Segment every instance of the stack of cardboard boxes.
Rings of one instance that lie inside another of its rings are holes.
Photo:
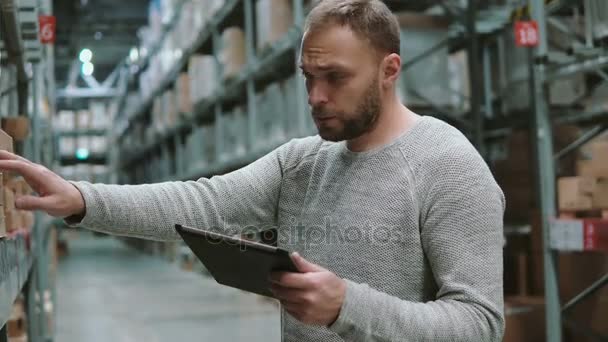
[[[242,69],[246,62],[245,39],[245,35],[242,29],[238,27],[227,27],[222,34],[222,49],[219,56],[219,60],[222,65],[223,80],[227,80],[236,77]]]
[[[577,162],[577,176],[573,177],[560,178],[558,184],[559,200],[559,207],[561,211],[576,211],[598,209],[608,209],[608,138],[604,136],[597,140],[593,141],[582,149],[582,159]]]
[[[33,226],[34,220],[33,213],[29,211],[17,210],[15,207],[15,198],[21,196],[30,194],[32,190],[22,177],[19,177],[9,172],[0,173],[1,185],[0,205],[1,205],[0,215],[2,215],[0,222],[0,238],[21,229],[29,229]],[[0,129],[0,150],[5,150],[13,153],[13,138],[5,132]],[[16,137],[21,137],[21,134]]]
[[[582,251],[601,251],[608,252],[608,140],[604,137],[590,143],[581,150],[584,159],[577,161],[577,175],[572,177],[563,177],[558,180],[558,204],[561,215],[559,219],[553,223],[551,233],[551,242],[554,247],[561,250]]]
[[[506,159],[495,162],[493,169],[496,178],[504,192],[507,204],[505,220],[510,225],[526,224],[531,227],[531,234],[524,239],[507,236],[508,241],[505,252],[505,289],[510,285],[505,297],[506,321],[505,341],[531,341],[544,340],[544,278],[542,234],[535,177],[536,168],[529,131],[516,131],[507,140]],[[596,208],[605,208],[604,199],[608,192],[603,186],[608,175],[605,171],[608,164],[608,151],[605,138],[593,142],[583,148],[582,158],[575,153],[561,159],[555,168],[561,177],[557,179],[558,203],[561,212],[593,214],[599,217],[591,219],[573,218],[554,220],[551,229],[551,240],[560,239],[562,244],[568,242],[568,252],[561,251],[558,256],[560,300],[565,303],[608,271],[608,259],[605,253],[581,252],[602,249],[600,236],[603,228],[607,227]],[[596,332],[606,333],[607,326],[600,324],[608,309],[608,288],[590,297],[569,314],[570,319],[594,327]],[[574,126],[555,126],[553,139],[555,151],[560,150],[577,139],[582,131]],[[565,341],[587,341],[584,336],[565,329]],[[572,248],[574,242],[578,243],[578,248]],[[575,239],[573,233],[580,232]],[[562,229],[555,224],[567,227]]]
[[[8,341],[11,342],[25,342],[28,340],[27,335],[27,330],[25,310],[24,301],[20,295],[14,303],[12,309],[9,319],[6,324],[7,329]]]
[[[293,11],[291,5],[292,0],[258,0],[256,4],[256,31],[257,35],[256,39],[258,52],[263,53],[270,46],[282,38],[293,25]]]

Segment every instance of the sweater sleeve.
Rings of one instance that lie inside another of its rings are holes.
[[[376,290],[367,285],[347,280],[346,296],[338,318],[329,328],[348,341],[501,341],[504,329],[502,265],[502,222],[504,210],[504,197],[482,158],[473,149],[465,148],[442,156],[428,172],[434,176],[428,177],[427,195],[422,194],[420,219],[421,241],[438,289],[434,300],[423,303],[407,301]]]
[[[245,167],[224,175],[193,181],[135,185],[116,185],[94,184],[86,182],[72,182],[82,194],[85,202],[86,212],[81,222],[67,222],[71,225],[77,225],[90,229],[116,235],[129,236],[161,241],[180,240],[173,227],[177,223],[230,234],[237,234],[244,230],[255,231],[266,229],[275,225],[276,210],[282,178],[282,152],[286,147],[287,143]]]

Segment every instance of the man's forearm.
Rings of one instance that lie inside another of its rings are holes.
[[[176,223],[212,230],[238,232],[247,227],[257,227],[261,229],[274,224],[277,203],[281,179],[281,172],[276,153],[271,153],[246,167],[222,176],[185,182],[171,182],[137,185],[115,185],[93,184],[85,182],[72,182],[80,191],[85,201],[85,216],[77,224],[84,227],[117,235],[130,236],[156,240],[179,240],[174,228]]]
[[[329,328],[347,341],[500,341],[503,333],[503,323],[502,309],[495,307],[489,302],[476,301],[470,298],[466,300],[460,300],[456,298],[468,298],[467,293],[457,294],[431,302],[421,303],[406,301],[371,288],[365,284],[360,284],[347,280],[347,289],[344,302],[338,318]]]

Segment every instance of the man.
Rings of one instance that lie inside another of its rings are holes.
[[[17,199],[18,208],[45,211],[71,223],[114,234],[161,240],[179,239],[172,227],[176,223],[233,233],[250,228],[278,227],[278,245],[299,252],[292,256],[301,273],[279,273],[272,275],[272,290],[282,304],[282,332],[284,341],[500,341],[504,330],[502,279],[502,218],[505,199],[482,158],[460,132],[435,118],[418,116],[401,104],[395,91],[401,68],[398,22],[380,0],[324,0],[307,17],[302,45],[301,62],[312,113],[320,136],[291,140],[250,165],[225,175],[185,182],[170,182],[148,185],[95,185],[84,182],[67,182],[48,170],[6,152],[1,152],[0,169],[20,172],[41,196]]]

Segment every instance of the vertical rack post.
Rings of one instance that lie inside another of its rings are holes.
[[[531,88],[533,92],[531,97],[534,111],[533,124],[537,162],[537,178],[539,186],[539,195],[541,214],[543,249],[543,262],[546,308],[546,320],[547,340],[554,342],[561,342],[561,315],[558,284],[558,278],[555,252],[551,251],[550,240],[550,222],[556,215],[555,200],[556,196],[555,183],[555,167],[553,155],[552,129],[547,102],[547,89],[545,83],[545,76],[548,47],[547,40],[545,5],[543,0],[530,0],[530,5],[532,18],[538,23],[539,43],[535,50],[530,52]]]
[[[298,119],[297,124],[297,131],[299,136],[305,136],[307,131],[306,122],[307,115],[306,110],[306,100],[304,94],[304,85],[299,78],[298,67],[301,51],[301,44],[296,46],[295,53],[296,72],[295,73],[295,95]],[[294,16],[294,20],[296,27],[298,27],[303,35],[304,25],[304,17],[303,0],[293,0]]]
[[[480,97],[477,90],[482,89],[482,82],[479,67],[480,69],[479,56],[480,58],[479,40],[476,34],[477,0],[468,0],[466,19],[466,24],[468,43],[468,60],[470,76],[471,89],[473,89],[470,95],[470,107],[474,123],[473,130],[473,135],[474,143],[480,154],[485,157],[485,150],[483,138],[483,122],[484,118],[481,109],[481,104]]]
[[[256,100],[255,87],[252,73],[249,73],[250,77],[246,80],[247,112],[247,122],[248,144],[245,145],[250,149],[255,149],[255,145],[257,132],[257,115]],[[247,67],[251,70],[255,70],[257,63],[257,59],[254,46],[254,19],[253,0],[244,0],[245,26],[245,30],[247,62]]]
[[[222,106],[220,98],[216,98],[214,106],[214,115],[215,119],[214,123],[215,127],[215,132],[214,136],[215,142],[215,161],[219,162],[223,156],[224,149],[223,147],[224,119],[222,115]],[[222,70],[222,65],[219,58],[222,48],[222,43],[219,30],[219,24],[213,28],[212,37],[213,52],[216,68],[216,80],[222,80],[223,71]],[[216,94],[223,94],[223,91],[216,91]],[[223,84],[221,81],[217,84]]]

